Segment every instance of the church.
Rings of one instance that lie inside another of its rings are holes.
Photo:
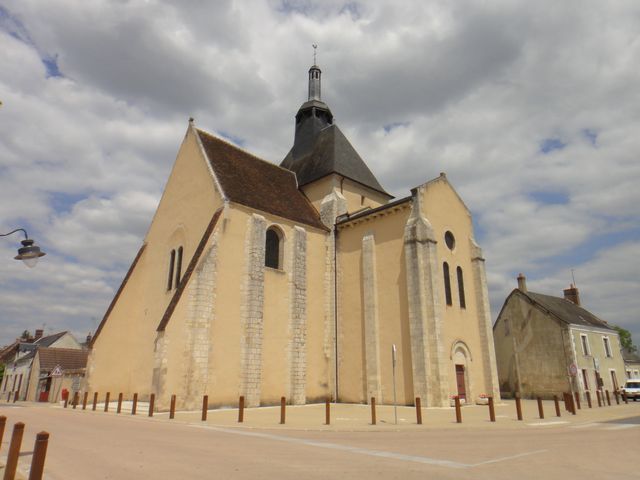
[[[386,191],[339,128],[321,94],[321,69],[313,64],[308,73],[308,97],[295,116],[295,137],[290,151],[278,166],[200,129],[190,120],[164,191],[144,241],[92,339],[85,390],[92,392],[123,392],[127,399],[137,392],[141,400],[154,392],[158,409],[166,409],[173,394],[180,409],[199,409],[204,394],[212,407],[235,406],[242,394],[247,406],[274,405],[284,396],[290,404],[314,403],[329,398],[336,402],[368,403],[373,396],[379,404],[392,404],[395,390],[398,404],[413,405],[417,396],[426,407],[448,406],[456,394],[469,404],[488,394],[500,398],[483,254],[474,239],[471,213],[444,174],[413,188],[406,197],[396,199]]]

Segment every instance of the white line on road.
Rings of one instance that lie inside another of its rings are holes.
[[[554,425],[567,424],[570,422],[564,421],[551,421],[549,422],[527,423],[526,425],[529,426],[547,426]]]
[[[619,425],[612,426],[608,428],[605,429],[607,430],[620,430],[632,428],[640,426],[637,424],[617,424]]]
[[[572,426],[569,428],[578,429],[592,427],[597,427],[601,425],[603,425],[599,423],[588,423],[584,424]]]
[[[548,450],[540,450],[528,452],[506,457],[497,458],[473,464],[469,464],[447,460],[433,458],[421,456],[401,454],[394,452],[375,450],[332,443],[301,439],[279,435],[241,430],[230,429],[196,424],[187,424],[190,426],[196,428],[213,430],[224,433],[248,436],[297,444],[347,452],[371,456],[438,466],[457,469],[470,468],[487,464],[496,463],[535,454],[546,452]]]

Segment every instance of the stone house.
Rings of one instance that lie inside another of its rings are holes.
[[[62,400],[62,393],[66,390],[69,394],[69,400],[73,399],[73,394],[80,391],[85,374],[88,355],[89,351],[82,349],[54,348],[41,347],[35,350],[25,400],[55,403]]]
[[[625,366],[625,374],[627,379],[640,379],[640,356],[637,352],[633,352],[623,348],[622,353],[623,357]]]
[[[472,401],[482,394],[499,395],[483,256],[474,239],[471,214],[444,174],[412,189],[409,196],[393,200],[334,122],[332,112],[320,95],[321,70],[315,65],[309,70],[308,99],[296,113],[294,145],[279,167],[189,124],[171,173],[147,235],[91,342],[87,387],[89,391],[139,393],[141,399],[154,392],[159,409],[167,408],[171,394],[176,394],[179,408],[199,408],[204,393],[212,406],[236,405],[240,394],[249,406],[276,404],[284,395],[293,405],[321,401],[328,397],[341,402],[367,402],[374,396],[380,404],[393,400],[391,348],[397,346],[396,382],[398,403],[411,405],[418,396],[426,406],[447,406],[453,394]]]
[[[15,346],[7,356],[6,360],[4,377],[0,389],[0,396],[5,396],[15,398],[15,393],[18,392],[18,400],[27,400],[29,380],[31,376],[33,361],[39,348],[51,348],[56,349],[61,348],[79,350],[83,348],[70,332],[64,331],[49,335],[43,337],[43,330],[38,329],[32,342],[17,342]]]
[[[586,391],[590,391],[594,399],[596,390],[613,392],[618,389],[624,378],[624,366],[618,334],[611,326],[581,306],[578,288],[572,285],[564,291],[564,298],[557,297],[528,291],[525,278],[521,273],[518,279],[518,288],[514,289],[506,299],[493,328],[500,387],[502,396],[511,396],[518,391],[523,397],[534,398],[538,396],[548,398],[568,391],[579,392],[583,399]]]

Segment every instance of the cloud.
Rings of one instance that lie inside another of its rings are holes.
[[[312,43],[318,44],[318,62],[323,71],[323,99],[330,105],[338,124],[387,190],[398,196],[444,171],[474,213],[476,235],[484,250],[493,312],[495,317],[519,270],[528,275],[530,289],[560,295],[574,269],[585,305],[604,319],[631,329],[640,344],[640,329],[635,314],[640,283],[629,259],[637,258],[640,192],[636,184],[640,177],[639,92],[637,21],[640,10],[637,2],[471,2],[409,2],[271,1],[250,3],[185,1],[117,2],[102,0],[91,2],[7,0],[0,9],[0,93],[0,231],[23,226],[48,253],[34,271],[12,261],[20,237],[0,241],[0,255],[6,259],[0,284],[0,345],[46,322],[49,329],[71,329],[80,336],[95,328],[143,239],[191,115],[200,127],[223,136],[278,164],[292,145],[295,111],[305,99],[307,71],[313,60]]]

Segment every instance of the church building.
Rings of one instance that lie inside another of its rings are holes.
[[[168,408],[171,395],[177,395],[178,408],[198,409],[205,394],[211,406],[236,405],[241,394],[248,406],[275,405],[283,395],[291,405],[317,402],[329,397],[338,402],[366,403],[373,397],[382,404],[394,401],[392,351],[395,347],[395,384],[398,404],[412,405],[419,396],[424,406],[446,406],[456,394],[470,404],[482,395],[499,395],[483,253],[474,240],[471,214],[444,174],[412,189],[408,196],[396,200],[386,191],[335,123],[331,109],[321,99],[321,69],[315,65],[309,69],[308,98],[295,115],[295,142],[279,167],[190,124],[146,237],[92,340],[86,389],[93,392],[123,392],[127,398],[138,392],[141,399],[154,392],[158,409]]]

